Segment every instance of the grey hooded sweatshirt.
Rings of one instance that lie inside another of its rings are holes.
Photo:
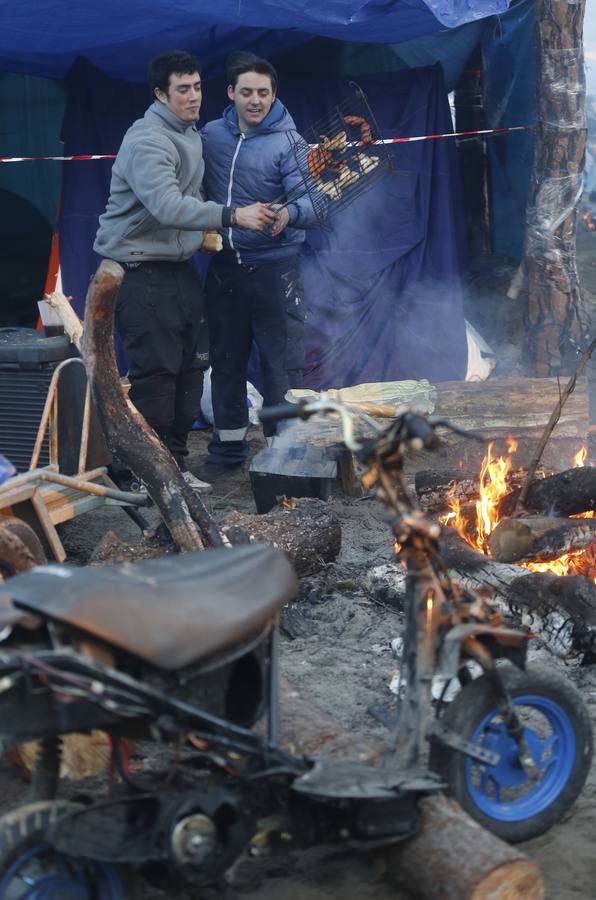
[[[203,229],[219,229],[229,224],[231,208],[203,199],[202,184],[204,169],[201,138],[194,125],[183,120],[157,100],[146,111],[143,118],[134,122],[125,135],[112,170],[110,194],[105,213],[100,218],[94,249],[99,255],[121,262],[162,261],[183,261],[193,255],[202,243]]]

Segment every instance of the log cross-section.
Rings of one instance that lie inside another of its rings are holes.
[[[546,562],[557,559],[564,554],[593,546],[596,540],[596,520],[589,518],[559,518],[544,516],[535,516],[524,518],[510,518],[501,520],[489,537],[491,555],[496,561],[508,563],[527,561]]]

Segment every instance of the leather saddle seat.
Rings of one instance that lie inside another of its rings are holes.
[[[258,544],[173,555],[157,560],[111,565],[95,569],[56,565],[38,567],[11,578],[4,587],[15,607],[39,617],[67,625],[138,657],[155,666],[170,672],[216,656],[259,635],[274,615],[297,593],[297,582],[293,569],[283,553],[271,546]]]

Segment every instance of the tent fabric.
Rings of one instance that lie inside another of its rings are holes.
[[[309,386],[318,389],[328,386],[345,386],[362,381],[420,377],[436,380],[463,377],[466,363],[465,333],[459,284],[462,251],[456,151],[452,141],[403,144],[395,151],[396,171],[330,219],[331,231],[311,231],[304,261],[306,298],[310,316],[308,330]],[[111,79],[81,60],[69,75],[64,134],[66,153],[111,153],[117,148],[128,125],[143,113],[149,99],[147,88]],[[107,200],[111,166],[109,161],[65,163],[60,228],[64,291],[74,297],[77,310],[81,314],[89,279],[100,259],[91,251],[98,220]],[[385,135],[433,133],[452,129],[440,66],[430,68],[359,78]],[[345,97],[347,78],[284,77],[280,97],[290,110],[300,130],[304,130]],[[221,115],[225,96],[224,81],[206,83],[202,122]],[[205,269],[205,257],[198,253],[198,267]]]
[[[392,152],[395,168],[346,208],[330,215],[330,230],[309,231],[304,261],[305,291],[308,312],[306,385],[316,390],[368,382],[426,378],[433,382],[466,377],[467,353],[460,275],[466,255],[457,154],[453,141],[404,144]],[[441,67],[437,66],[380,76],[363,76],[357,80],[372,101],[375,115],[384,134],[415,135],[453,130]],[[326,103],[339,102],[345,94],[345,82],[329,79],[317,90],[308,90],[309,111],[315,118],[323,113]],[[297,96],[287,100],[295,118],[305,115]]]
[[[489,23],[483,34],[482,51],[483,64],[484,104],[487,128],[498,128],[533,123],[536,117],[536,77],[535,0],[522,0],[512,5],[509,11],[493,23]],[[490,196],[492,220],[493,253],[518,260],[522,259],[525,230],[525,211],[530,182],[534,148],[534,133],[526,131],[501,136],[487,144],[490,168]]]
[[[144,81],[147,63],[157,53],[174,46],[191,47],[202,61],[207,75],[222,67],[225,54],[243,46],[265,56],[276,54],[315,35],[356,42],[398,43],[436,32],[442,27],[453,28],[463,23],[504,12],[510,0],[323,0],[221,0],[211,4],[188,0],[106,0],[100,3],[89,0],[36,0],[34,14],[29,4],[4,4],[0,16],[0,68],[8,71],[62,78],[78,57],[83,57],[111,76],[133,81]]]

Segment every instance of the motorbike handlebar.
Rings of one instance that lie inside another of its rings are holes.
[[[287,402],[274,406],[262,408],[259,412],[259,419],[262,423],[266,423],[297,418],[307,419],[312,413],[305,412],[305,406],[304,402],[294,403]]]
[[[262,424],[297,418],[305,420],[317,413],[337,413],[340,417],[344,443],[350,449],[355,452],[362,450],[363,446],[355,437],[353,427],[353,419],[359,417],[365,419],[371,424],[372,420],[355,406],[351,408],[343,403],[329,398],[323,395],[316,399],[302,399],[297,403],[286,402],[278,405],[261,409],[258,416]],[[393,439],[407,444],[413,449],[435,449],[440,442],[435,430],[439,427],[447,428],[458,434],[485,442],[485,437],[453,426],[445,420],[429,418],[424,414],[413,412],[406,412],[396,416],[390,428]],[[387,427],[377,426],[378,438],[388,434]],[[371,445],[367,440],[366,444],[369,449]]]

